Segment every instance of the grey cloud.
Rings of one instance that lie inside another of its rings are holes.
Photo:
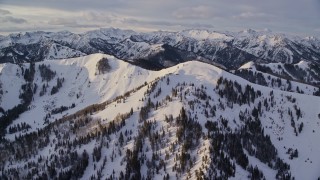
[[[10,23],[19,24],[27,23],[27,20],[26,20],[22,18],[18,18],[10,16],[5,16],[0,18],[0,22],[6,23]]]
[[[126,18],[122,20],[122,23],[126,24],[139,25],[148,25],[163,26],[174,26],[178,24],[176,23],[174,23],[166,21],[147,21],[139,20],[130,18]]]
[[[14,6],[35,7],[41,7],[57,9],[64,10],[70,10],[75,11],[89,9],[108,9],[121,7],[125,7],[127,3],[126,2],[125,0],[104,1],[102,0],[89,0],[91,1],[85,0],[34,0],[22,1],[20,0],[4,0],[2,4],[14,5]]]
[[[188,23],[178,22],[160,21],[146,21],[134,19],[127,18],[123,20],[122,23],[127,24],[137,25],[146,26],[154,26],[165,27],[180,26],[186,28],[214,28],[214,26],[209,24],[195,23]]]
[[[320,27],[320,0],[271,0],[267,1],[245,0],[229,0],[225,1],[215,0],[203,0],[199,1],[189,0],[129,0],[131,1],[123,0],[106,1],[100,0],[53,0],[30,0],[26,1],[16,0],[0,0],[2,5],[13,14],[15,14],[14,9],[9,9],[6,7],[18,7],[22,8],[29,7],[45,8],[53,11],[56,10],[67,12],[68,16],[73,13],[80,17],[65,17],[57,13],[57,16],[63,19],[51,19],[47,25],[54,26],[63,30],[67,29],[73,31],[78,31],[77,27],[112,26],[131,29],[137,27],[152,29],[169,29],[177,27],[196,28],[200,27],[207,28],[215,28],[218,30],[240,30],[248,28],[259,29],[269,28],[275,31],[286,31],[294,33],[307,33],[320,34],[314,30]],[[41,21],[48,21],[52,16],[39,17],[42,15],[29,13],[32,15],[20,16],[37,25]],[[31,18],[37,15],[37,21]],[[78,14],[82,12],[82,16]],[[68,18],[70,20],[62,20]]]
[[[65,26],[72,25],[76,25],[77,23],[77,21],[73,19],[61,18],[54,18],[49,21],[48,22],[49,25],[67,25]]]
[[[96,22],[98,21],[107,23],[111,23],[113,20],[119,18],[115,15],[109,14],[102,12],[95,12],[91,11],[87,11],[82,14],[83,19],[87,21],[91,21],[92,23],[92,21]]]
[[[264,13],[260,12],[256,13],[252,12],[244,12],[238,15],[232,16],[232,18],[237,19],[257,19],[261,20],[264,19],[271,18],[274,16]]]
[[[208,18],[213,17],[213,13],[211,8],[204,6],[197,6],[195,7],[188,7],[177,9],[173,14],[173,16],[179,19],[197,18]]]
[[[7,10],[3,9],[0,9],[0,15],[6,15],[11,14],[11,12]]]
[[[69,18],[54,18],[49,21],[48,20],[48,25],[61,26],[65,27],[78,28],[97,28],[101,27],[100,25],[96,24],[82,23],[78,23],[75,19]]]
[[[96,24],[72,24],[74,25],[69,25],[66,27],[77,28],[86,28],[84,29],[89,28],[99,28],[103,27],[103,26]]]

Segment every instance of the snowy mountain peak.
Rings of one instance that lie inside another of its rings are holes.
[[[7,179],[143,179],[283,179],[315,179],[319,177],[319,170],[320,132],[318,128],[320,98],[315,95],[317,91],[316,87],[296,81],[275,76],[277,72],[266,74],[270,69],[293,74],[295,66],[278,63],[261,65],[252,61],[247,63],[233,74],[207,63],[196,61],[184,62],[174,66],[157,71],[146,70],[110,55],[97,53],[81,57],[51,61],[15,64],[7,63],[0,65],[0,121],[0,179]],[[299,62],[297,66],[303,66],[306,62]]]
[[[230,40],[234,38],[225,34],[213,31],[196,29],[189,29],[191,30],[187,30],[181,31],[181,34],[188,37],[193,38],[197,40],[214,40],[218,39],[223,40]]]

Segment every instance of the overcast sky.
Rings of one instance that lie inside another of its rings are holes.
[[[38,30],[51,31],[55,31],[68,30],[77,33],[99,28],[111,27],[141,31],[168,30],[173,31],[194,28],[202,28],[221,31],[238,31],[249,28],[258,30],[269,29],[275,32],[282,32],[306,36],[313,36],[320,37],[320,0],[269,0],[265,1],[259,0],[0,0],[0,34],[6,34],[14,32],[22,32]]]

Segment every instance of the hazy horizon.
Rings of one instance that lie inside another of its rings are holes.
[[[10,0],[0,0],[0,21],[1,23],[0,34],[5,35],[12,33],[35,31],[47,31],[54,32],[66,30],[76,33],[80,33],[95,29],[112,27],[123,29],[129,29],[141,32],[147,32],[160,30],[169,31],[179,31],[185,29],[205,29],[219,31],[230,31],[234,32],[249,29],[259,30],[268,29],[278,33],[285,33],[302,36],[320,36],[320,1],[316,0],[309,0],[305,1],[291,0],[258,2],[251,0],[235,1],[237,0],[221,1],[204,0],[197,2],[186,0],[168,1],[138,0],[134,0],[127,2],[123,0],[111,1],[107,1],[93,0],[89,1],[83,0],[70,0],[66,1],[58,0],[54,1],[46,0],[32,0],[28,1]]]

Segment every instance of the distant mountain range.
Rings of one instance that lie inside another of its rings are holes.
[[[206,62],[215,64],[228,69],[236,69],[245,63],[251,61],[255,62],[270,63],[280,62],[283,63],[297,63],[302,60],[306,61],[319,63],[320,57],[320,40],[314,37],[308,37],[304,38],[282,34],[274,33],[267,31],[255,31],[251,29],[239,32],[218,32],[206,30],[196,30],[194,29],[177,32],[171,32],[161,31],[146,33],[142,33],[126,30],[109,28],[91,31],[81,34],[77,34],[65,31],[55,33],[38,31],[36,32],[28,32],[24,34],[13,34],[0,37],[0,63],[10,62],[14,63],[29,62],[36,62],[48,59],[62,59],[74,57],[78,57],[95,53],[103,53],[112,55],[120,59],[124,59],[149,69],[161,69],[175,65],[181,62],[197,59]]]

